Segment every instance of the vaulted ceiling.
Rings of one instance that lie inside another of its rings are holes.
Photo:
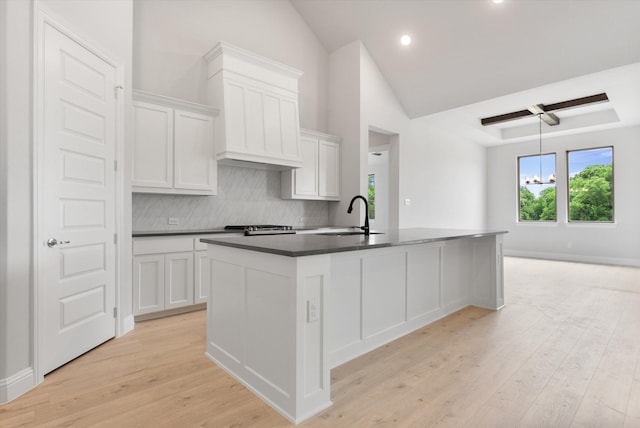
[[[640,121],[640,70],[635,65],[640,62],[640,0],[506,0],[498,4],[490,0],[290,0],[330,53],[355,40],[362,41],[411,118],[437,114],[445,121],[468,121],[480,143],[497,144],[527,138],[531,133],[527,129],[538,128],[527,121],[506,124],[483,130],[479,125],[479,118],[527,108],[535,104],[548,104],[607,91],[611,101],[602,105],[563,113],[567,124],[552,131],[561,133],[573,128],[570,117],[587,115],[583,122],[629,124]],[[403,33],[411,36],[412,44],[406,47],[398,42]],[[578,120],[573,120],[575,127],[582,128]]]

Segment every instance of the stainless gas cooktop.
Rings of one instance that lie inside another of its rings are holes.
[[[293,230],[293,226],[275,225],[228,225],[230,226],[225,226],[225,230],[244,231],[245,236],[265,235],[288,234],[296,234],[295,230]]]

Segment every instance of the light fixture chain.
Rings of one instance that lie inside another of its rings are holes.
[[[542,114],[538,114],[539,120],[539,171],[540,174],[539,177],[540,184],[542,184],[543,179],[541,178],[543,177],[542,172],[542,135],[541,137],[542,131]]]

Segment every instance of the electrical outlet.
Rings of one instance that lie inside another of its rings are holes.
[[[179,225],[179,220],[178,218],[174,218],[170,217],[169,219],[168,217],[168,224],[171,225]]]
[[[319,310],[319,302],[318,298],[310,298],[307,302],[307,322],[310,323],[318,322],[320,317]]]
[[[410,206],[411,204],[411,199],[409,198],[405,198],[404,203],[405,206]]]

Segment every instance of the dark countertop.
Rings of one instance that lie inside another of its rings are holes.
[[[223,227],[218,229],[194,230],[175,230],[153,231],[136,231],[132,232],[132,237],[145,237],[166,236],[189,235],[202,235],[213,234],[234,233],[242,235],[243,231],[233,230],[225,230]],[[352,228],[355,226],[298,226],[293,229],[302,232],[312,230],[320,230],[345,229]]]
[[[163,236],[186,235],[203,235],[210,234],[233,233],[237,233],[241,234],[241,231],[236,231],[226,230],[222,229],[195,230],[178,230],[156,231],[137,231],[132,233],[132,237],[144,237]]]
[[[373,235],[330,236],[318,234],[304,234],[276,235],[217,238],[213,237],[200,240],[202,242],[231,247],[292,257],[304,256],[396,246],[417,244],[458,239],[480,237],[508,233],[505,231],[413,228],[415,229],[401,229],[382,234]]]

